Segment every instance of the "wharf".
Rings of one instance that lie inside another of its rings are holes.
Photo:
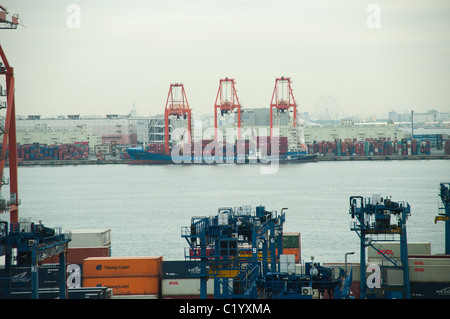
[[[77,160],[71,159],[73,160],[48,160],[28,161],[30,160],[18,162],[18,166],[52,166],[75,165],[98,165],[119,164],[130,164],[130,160],[116,159],[118,160],[100,160],[102,161],[94,160]]]
[[[450,159],[450,155],[442,154],[437,155],[382,155],[360,156],[319,156],[317,157],[318,161],[364,161],[377,160],[375,161],[384,160],[433,160],[446,159]]]
[[[317,161],[369,161],[392,160],[441,160],[443,159],[450,160],[450,155],[442,154],[437,155],[397,155],[357,156],[318,156]],[[119,159],[93,160],[73,160],[40,160],[30,161],[30,160],[18,162],[18,166],[51,166],[74,165],[98,165],[121,164],[131,164],[131,160]]]

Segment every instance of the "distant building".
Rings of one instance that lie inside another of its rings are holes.
[[[399,123],[404,122],[411,123],[413,119],[414,124],[424,124],[430,122],[438,122],[445,119],[447,117],[445,113],[442,113],[435,110],[431,110],[427,112],[414,112],[404,113],[400,114],[394,111],[389,112],[389,120]]]
[[[82,117],[79,115],[67,115],[67,117],[61,116],[57,118],[42,118],[38,115],[32,115],[25,118],[18,118],[16,121],[16,127],[19,135],[26,130],[30,139],[34,131],[40,131],[43,127],[54,131],[52,135],[56,139],[57,135],[67,131],[72,131],[74,138],[78,129],[85,129],[88,136],[101,136],[101,144],[106,144],[114,142],[118,145],[133,145],[137,143],[137,119],[124,116],[120,116],[116,114],[109,114],[105,117]],[[43,132],[36,132],[37,136]],[[46,143],[43,141],[37,141],[35,142]]]
[[[32,128],[16,128],[16,137],[17,143],[21,145],[37,143],[49,145],[72,144],[76,142],[87,142],[91,151],[93,151],[95,146],[102,143],[102,138],[98,135],[92,135],[85,124],[71,129],[67,128],[54,129],[47,126],[47,124],[39,123]]]
[[[337,139],[343,140],[356,138],[358,141],[370,138],[378,139],[379,138],[389,138],[393,140],[398,140],[404,138],[404,132],[398,129],[395,124],[391,121],[385,124],[375,123],[365,124],[354,123],[354,120],[342,120],[340,125],[305,126],[304,131],[305,142],[310,143],[314,141],[333,141]]]

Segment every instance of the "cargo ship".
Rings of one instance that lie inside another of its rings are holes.
[[[126,150],[130,158],[130,164],[252,164],[257,163],[268,164],[276,162],[281,163],[293,163],[316,162],[318,159],[316,154],[308,154],[306,148],[300,146],[293,148],[288,148],[287,137],[268,138],[270,137],[258,137],[255,141],[249,140],[238,140],[234,143],[218,142],[214,140],[203,140],[199,142],[180,144],[175,145],[168,154],[164,149],[164,144],[150,144],[147,146],[129,148]]]

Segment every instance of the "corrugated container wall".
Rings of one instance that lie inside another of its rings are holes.
[[[152,256],[148,257],[93,257],[84,259],[83,264],[83,277],[93,277],[97,278],[102,277],[136,277],[161,276],[162,272],[162,256],[157,256],[155,257]]]
[[[383,242],[380,247],[376,251],[373,247],[369,247],[367,253],[369,261],[373,259],[382,259],[386,256],[390,258],[401,258],[400,247],[400,242]],[[415,255],[431,255],[431,243],[422,243],[418,242],[418,243],[411,242],[407,244],[408,252],[408,256]],[[385,256],[380,253],[381,251]]]
[[[200,273],[200,262],[196,261],[174,260],[169,261],[163,261],[163,270],[161,290],[161,298],[166,299],[200,299],[200,279],[198,276]],[[213,298],[214,290],[214,281],[212,278],[207,281],[207,298]]]
[[[68,245],[69,248],[74,247],[88,247],[111,246],[111,238],[110,229],[88,229],[84,230],[72,230],[72,236],[71,240]]]
[[[140,295],[155,294],[159,295],[161,291],[162,265],[162,256],[145,256],[141,257],[119,257],[89,258],[84,259],[83,264],[83,286],[88,287],[105,286],[113,289],[113,295]]]

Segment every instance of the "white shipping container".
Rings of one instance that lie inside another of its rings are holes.
[[[188,278],[186,279],[163,279],[161,287],[161,294],[162,298],[174,297],[189,296],[200,296],[200,278]],[[207,282],[207,295],[214,295],[214,280],[210,278]]]
[[[295,255],[291,254],[283,254],[281,255],[280,256],[280,272],[283,273],[295,273],[296,271],[295,259]]]
[[[369,260],[374,259],[383,259],[387,256],[391,259],[400,259],[401,257],[400,246],[400,242],[380,242],[376,244],[376,247],[380,246],[379,250],[385,255],[384,256],[377,250],[370,246],[368,247],[367,251],[367,255]],[[408,250],[408,256],[415,255],[431,255],[431,244],[426,242],[419,242],[417,243],[411,242],[407,244]]]
[[[424,265],[420,266],[414,265],[409,265],[409,274],[410,282],[450,282],[450,266],[436,265]]]
[[[410,258],[412,257],[408,258],[409,266],[415,266],[419,267],[423,265],[430,265],[439,266],[437,265],[446,266],[450,266],[450,258],[436,258],[418,257]]]
[[[111,246],[111,242],[110,229],[83,229],[79,230],[71,230],[71,240],[68,245],[69,248],[82,247],[92,247]]]

